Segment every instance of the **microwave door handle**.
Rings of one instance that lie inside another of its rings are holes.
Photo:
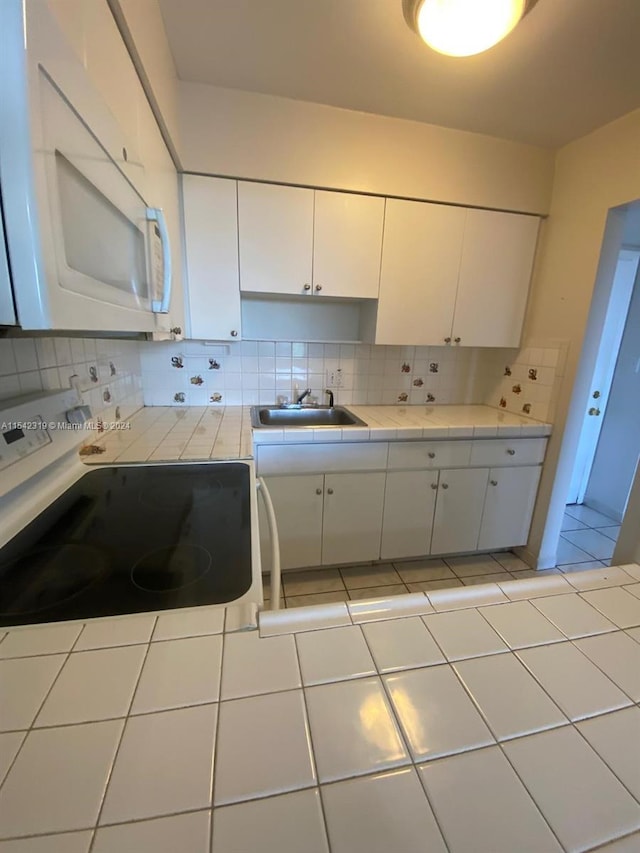
[[[171,263],[171,253],[168,233],[165,217],[162,208],[155,208],[147,207],[147,218],[148,220],[157,222],[162,246],[163,260],[163,268],[164,278],[162,300],[153,300],[151,306],[153,313],[160,313],[164,314],[169,313],[169,309],[171,296],[172,276]]]

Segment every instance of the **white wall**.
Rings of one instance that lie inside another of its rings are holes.
[[[181,81],[179,94],[182,138],[181,157],[185,171],[390,195],[542,214],[548,212],[553,178],[553,151],[478,134],[278,97]]]
[[[624,233],[625,211],[619,210],[610,215],[607,245],[601,253],[609,210],[640,198],[640,171],[638,153],[640,134],[640,109],[560,149],[557,154],[554,185],[549,218],[546,222],[532,288],[532,293],[525,329],[525,338],[566,339],[569,344],[568,360],[558,401],[555,429],[550,441],[528,548],[531,555],[540,555],[541,564],[555,554],[563,505],[568,491],[583,415],[586,410],[596,349],[591,347],[588,359],[578,368],[595,283],[598,275],[612,275]],[[636,517],[636,536],[640,536],[640,525]],[[556,519],[546,527],[547,515]]]

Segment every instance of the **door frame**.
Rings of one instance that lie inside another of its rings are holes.
[[[627,204],[609,209],[605,224],[596,277],[589,312],[560,447],[555,477],[551,492],[545,524],[535,565],[538,570],[556,567],[557,553],[565,509],[577,456],[584,418],[592,391],[593,377],[619,254],[622,248],[631,243],[635,245],[637,239],[629,240],[626,227],[628,214],[632,208],[636,216],[640,208],[640,198]]]

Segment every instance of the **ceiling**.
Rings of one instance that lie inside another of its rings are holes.
[[[158,0],[180,79],[269,94],[451,127],[549,147],[558,147],[640,106],[640,0],[541,0],[504,41],[482,55],[465,58],[447,58],[432,51],[406,27],[401,0]]]

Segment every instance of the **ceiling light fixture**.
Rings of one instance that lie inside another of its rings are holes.
[[[451,56],[469,56],[485,51],[507,36],[538,0],[403,0],[403,12],[408,25],[435,51]]]

